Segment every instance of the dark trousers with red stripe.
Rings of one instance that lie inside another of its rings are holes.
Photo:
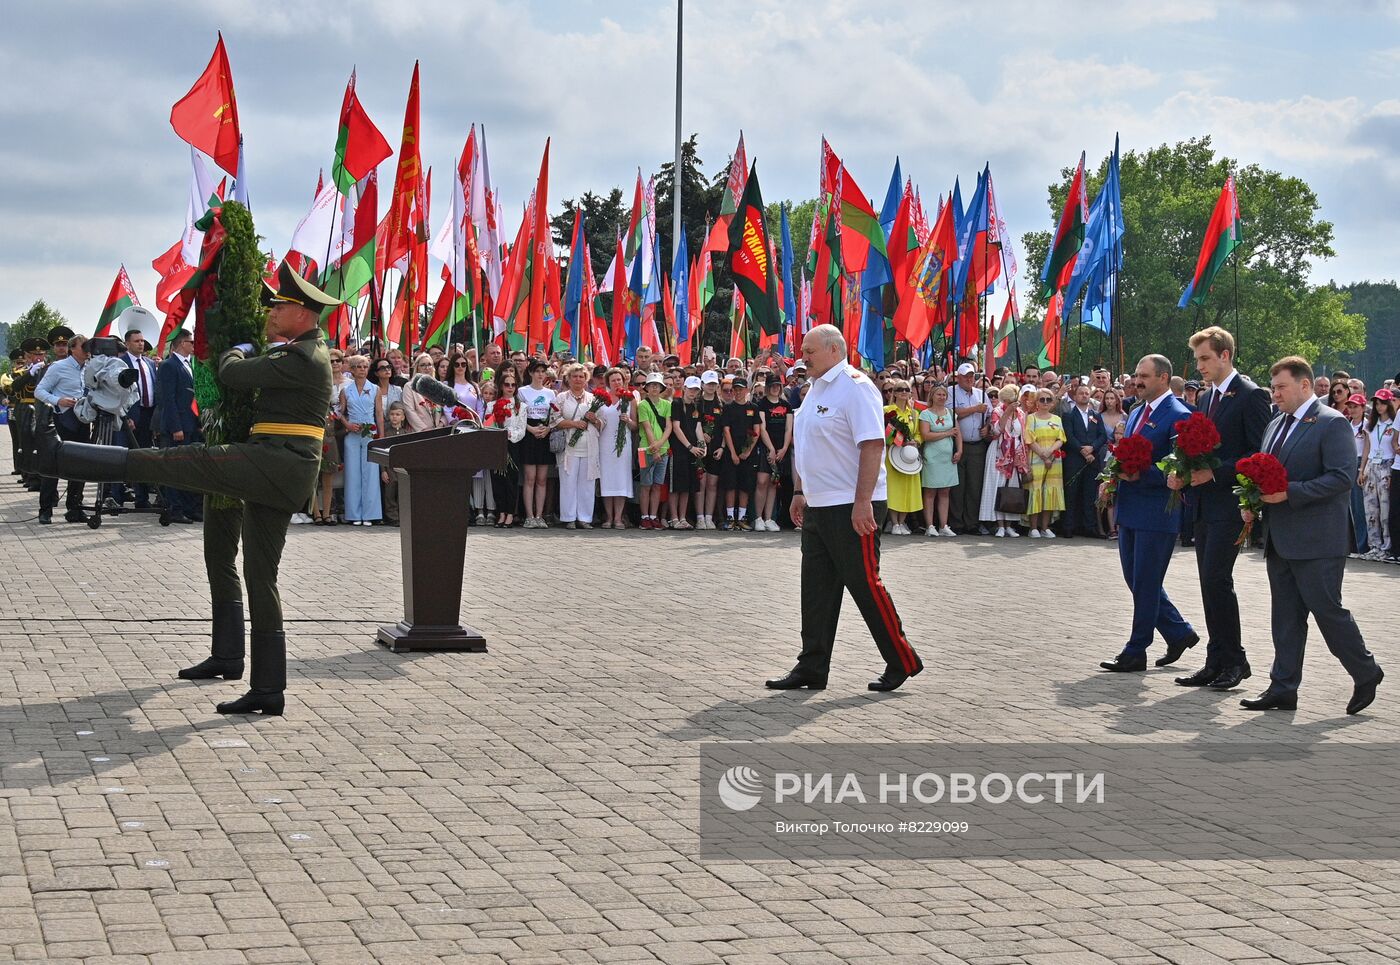
[[[886,502],[873,503],[877,531],[864,537],[856,533],[851,523],[852,504],[806,508],[802,525],[801,602],[801,634],[803,646],[796,668],[801,675],[823,682],[827,679],[845,589],[854,599],[889,670],[912,675],[922,670],[922,663],[908,641],[890,595],[879,577],[880,533],[886,514]]]

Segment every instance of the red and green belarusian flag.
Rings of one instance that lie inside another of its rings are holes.
[[[1218,198],[1205,234],[1193,277],[1180,299],[1178,307],[1185,308],[1188,304],[1203,305],[1218,272],[1241,241],[1242,228],[1235,186],[1232,174],[1227,179]]]
[[[824,173],[838,218],[843,268],[848,272],[856,273],[865,269],[872,247],[883,258],[888,258],[885,235],[878,216],[848,170],[823,139],[823,154],[826,166]]]
[[[108,295],[94,332],[94,337],[101,337],[111,335],[111,327],[116,318],[129,307],[139,305],[139,301],[124,265],[121,265]],[[120,336],[125,333],[116,333]]]
[[[1084,240],[1087,212],[1084,169],[1086,157],[1082,154],[1070,187],[1059,221],[1047,260],[1041,274],[1042,286],[1042,297],[1049,298],[1067,283]]]
[[[333,179],[342,194],[349,194],[354,185],[362,180],[384,160],[392,155],[392,149],[359,101],[355,91],[356,76],[353,70],[345,92],[341,111],[332,172]]]
[[[721,197],[721,207],[718,217],[709,230],[702,250],[708,252],[723,253],[728,251],[730,223],[737,209],[744,190],[748,166],[742,130],[732,158],[725,189]]]
[[[352,230],[346,248],[347,253],[335,267],[324,274],[321,288],[330,296],[344,300],[353,300],[374,277],[376,264],[378,217],[377,172],[372,168],[362,182],[355,186],[346,201],[346,222]],[[323,314],[323,319],[331,315],[332,309]]]

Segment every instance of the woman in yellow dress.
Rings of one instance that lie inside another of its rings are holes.
[[[905,522],[907,514],[923,511],[921,482],[922,458],[918,459],[911,472],[904,471],[890,457],[891,446],[887,446],[886,464],[887,478],[887,501],[892,523],[891,535],[910,535],[911,531]],[[918,426],[919,414],[912,404],[912,393],[910,383],[901,379],[895,379],[886,384],[895,403],[885,407],[888,438],[898,431],[902,446],[912,446],[917,453],[920,436]]]
[[[1040,389],[1036,394],[1036,410],[1025,422],[1024,436],[1029,449],[1030,471],[1028,515],[1031,527],[1030,538],[1055,538],[1050,526],[1052,513],[1064,510],[1062,447],[1067,439],[1061,419],[1051,411],[1056,401],[1050,389]]]

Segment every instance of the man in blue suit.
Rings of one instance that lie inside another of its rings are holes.
[[[156,381],[157,406],[160,413],[161,448],[188,445],[200,440],[199,422],[194,407],[194,383],[192,369],[193,335],[181,329],[174,337],[170,352],[159,368]],[[203,517],[195,494],[163,486],[162,492],[166,506],[162,522],[189,523]]]
[[[1066,511],[1063,536],[1070,537],[1078,533],[1094,536],[1099,535],[1095,502],[1098,474],[1102,467],[1104,451],[1108,443],[1107,431],[1099,414],[1090,404],[1090,386],[1076,381],[1071,388],[1070,407],[1061,415],[1066,437],[1064,467]]]
[[[1237,498],[1234,494],[1237,461],[1259,451],[1263,433],[1270,417],[1270,394],[1234,368],[1235,339],[1230,332],[1212,325],[1188,339],[1199,370],[1212,384],[1211,390],[1198,398],[1199,408],[1215,423],[1222,442],[1216,453],[1221,463],[1217,470],[1199,469],[1188,478],[1170,477],[1169,487],[1186,491],[1185,514],[1193,520],[1195,550],[1208,638],[1205,667],[1188,676],[1175,679],[1182,686],[1209,686],[1222,690],[1231,690],[1251,675],[1242,640],[1239,604],[1234,590],[1233,571],[1239,548],[1236,544],[1242,528]]]
[[[1140,404],[1131,413],[1125,428],[1125,435],[1142,435],[1153,444],[1153,464],[1137,476],[1121,476],[1116,495],[1120,561],[1125,581],[1133,596],[1133,618],[1130,636],[1121,654],[1099,665],[1110,672],[1133,672],[1146,670],[1146,652],[1157,630],[1167,643],[1167,654],[1155,662],[1158,667],[1176,662],[1185,650],[1199,642],[1199,638],[1168,597],[1163,584],[1180,528],[1181,508],[1167,510],[1169,491],[1165,475],[1154,465],[1172,450],[1175,423],[1190,416],[1188,408],[1170,392],[1171,362],[1164,355],[1148,355],[1138,363],[1134,379]]]

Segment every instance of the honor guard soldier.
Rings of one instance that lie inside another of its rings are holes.
[[[265,287],[267,350],[250,358],[251,345],[232,348],[218,360],[222,384],[238,390],[256,390],[255,419],[247,442],[214,446],[199,444],[156,450],[140,450],[69,443],[56,438],[41,407],[36,422],[38,472],[93,481],[151,483],[243,500],[242,514],[218,514],[205,522],[205,553],[215,611],[213,651],[209,660],[182,673],[181,677],[240,679],[243,672],[241,593],[234,564],[241,535],[251,628],[251,690],[239,699],[217,705],[218,712],[281,715],[284,708],[286,648],[277,576],[290,517],[311,498],[320,469],[322,436],[333,389],[329,355],[318,328],[320,311],[339,304],[283,263],[276,288]]]
[[[16,424],[16,434],[18,449],[16,464],[20,471],[22,483],[28,491],[38,492],[42,482],[32,469],[34,405],[35,401],[34,390],[38,382],[38,374],[42,371],[46,355],[50,348],[49,342],[41,337],[30,337],[21,342],[20,349],[22,356],[11,387],[12,419]]]
[[[839,328],[826,324],[814,327],[803,339],[802,350],[813,383],[795,419],[793,497],[789,512],[801,531],[801,651],[795,668],[782,678],[765,681],[770,689],[825,689],[844,589],[853,597],[886,663],[885,672],[867,686],[874,691],[892,691],[924,668],[905,635],[899,616],[879,574],[880,530],[886,515],[886,487],[884,461],[885,425],[881,393],[865,374],[848,363],[847,345]]]

